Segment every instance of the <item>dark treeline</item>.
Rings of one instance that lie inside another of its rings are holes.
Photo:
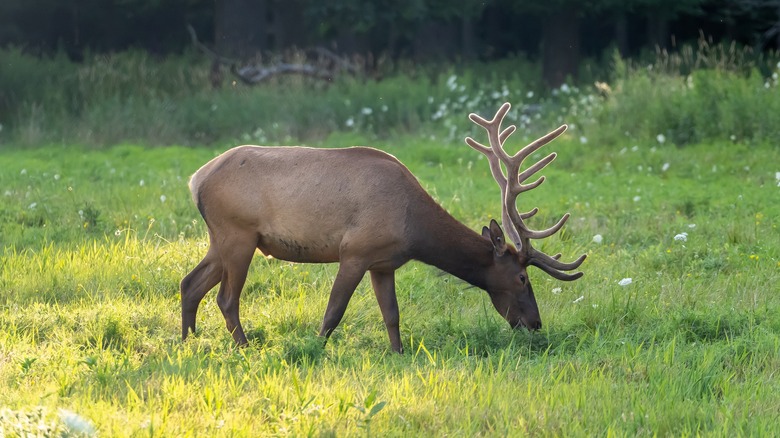
[[[162,55],[180,52],[191,44],[185,25],[191,24],[201,40],[226,57],[246,57],[258,52],[273,52],[295,47],[325,47],[337,53],[367,53],[419,60],[489,60],[520,53],[541,61],[546,80],[554,85],[575,74],[582,58],[600,56],[605,50],[615,48],[628,57],[647,49],[672,47],[677,43],[694,39],[703,34],[718,40],[733,40],[761,51],[778,48],[780,40],[780,0],[547,0],[543,2],[526,0],[328,0],[3,0],[0,4],[0,46],[12,45],[34,53],[64,52],[73,60],[82,59],[86,53],[108,52],[136,48]]]

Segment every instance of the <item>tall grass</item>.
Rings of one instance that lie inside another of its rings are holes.
[[[777,57],[761,57],[733,47],[703,43],[695,49],[687,45],[677,52],[658,52],[650,63],[640,64],[615,57],[611,62],[611,75],[594,84],[568,84],[551,92],[541,87],[538,67],[521,58],[467,66],[404,66],[387,73],[381,81],[342,77],[331,83],[296,77],[277,78],[268,84],[250,87],[228,78],[220,89],[212,89],[208,75],[209,65],[195,54],[160,59],[138,52],[91,56],[82,64],[71,63],[62,56],[46,59],[33,58],[16,49],[0,50],[0,123],[0,142],[24,147],[52,143],[77,143],[100,147],[130,141],[160,145],[179,144],[188,145],[240,143],[290,143],[322,141],[335,131],[369,133],[376,138],[388,138],[399,133],[420,132],[450,141],[457,139],[463,115],[471,111],[486,113],[505,100],[516,105],[509,117],[529,139],[555,123],[569,123],[581,139],[621,145],[630,139],[654,139],[659,136],[680,146],[706,140],[746,142],[778,141],[778,75]]]

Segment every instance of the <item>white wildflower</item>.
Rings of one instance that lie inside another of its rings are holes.
[[[580,140],[581,144],[587,144],[588,140],[585,136],[581,136],[579,140]]]
[[[446,83],[447,88],[451,91],[455,91],[457,88],[457,84],[456,82],[457,78],[455,75],[451,75],[448,79]]]
[[[780,172],[776,172],[775,175],[776,180],[777,182],[777,186],[780,187]]]
[[[730,139],[732,142],[736,141],[737,138],[736,135],[732,134],[731,136],[730,134]]]
[[[666,139],[666,137],[662,134],[658,134],[656,137],[657,142],[661,144],[665,143]]]
[[[667,162],[663,164],[661,170],[663,171],[661,172],[666,172],[669,168],[670,167],[670,163]]]
[[[345,125],[346,127],[350,128],[354,126],[354,119],[350,117],[346,120]]]
[[[634,202],[637,202],[641,200],[641,197],[637,195],[638,196],[634,196],[633,199]]]
[[[553,288],[551,292],[556,295],[560,294],[562,292],[562,288],[560,287],[555,287],[557,288]]]
[[[575,304],[578,303],[584,299],[584,295],[583,295],[579,297],[573,301],[571,302]]]
[[[31,210],[36,208],[37,206],[37,202],[32,202],[34,203],[29,204],[28,209],[32,209]]]
[[[633,145],[631,149],[632,152],[637,152],[639,150],[639,146],[637,145]]]
[[[562,92],[568,94],[571,90],[569,86],[565,83],[561,85],[560,90]]]
[[[388,106],[386,105],[382,105],[381,108],[382,112],[387,112],[388,110]]]
[[[688,234],[687,232],[684,232],[677,234],[673,237],[675,241],[679,241],[686,242],[687,240]]]
[[[121,231],[120,229],[116,229],[114,235],[117,236],[121,236]]]
[[[27,170],[26,169],[22,169],[20,173],[20,175],[25,175],[27,174]]]
[[[625,278],[621,279],[618,283],[619,286],[626,286],[632,284],[633,280],[629,277],[630,278]]]
[[[526,97],[529,98],[529,99],[534,97],[534,93],[533,91],[529,91],[526,93]]]
[[[139,186],[143,187],[145,184],[145,182],[142,178],[139,182]]]
[[[160,197],[160,201],[163,203],[165,203],[167,198],[165,195],[161,195]]]
[[[58,180],[62,177],[58,174],[56,174],[52,177],[56,180]]]
[[[599,234],[597,234],[593,236],[592,241],[597,244],[601,244],[603,241],[603,236]]]
[[[361,113],[364,115],[371,115],[373,112],[372,108],[368,107],[365,107],[361,109]]]
[[[696,224],[691,223],[693,224],[688,224],[688,228],[692,229],[696,228]]]
[[[90,421],[69,410],[61,409],[59,411],[59,416],[62,421],[69,432],[71,432],[77,435],[84,435],[91,436],[95,435],[96,431]]]

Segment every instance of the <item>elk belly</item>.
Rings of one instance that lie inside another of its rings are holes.
[[[275,235],[261,235],[258,241],[257,248],[265,255],[269,255],[277,259],[293,262],[304,263],[326,263],[339,261],[339,247],[338,242],[330,242],[326,240],[315,239],[303,241],[287,236]]]

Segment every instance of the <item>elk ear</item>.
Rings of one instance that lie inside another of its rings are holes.
[[[483,227],[482,235],[490,240],[493,245],[495,252],[496,256],[502,256],[506,252],[507,248],[505,241],[504,234],[501,228],[497,222],[493,219],[492,219],[489,227]]]

